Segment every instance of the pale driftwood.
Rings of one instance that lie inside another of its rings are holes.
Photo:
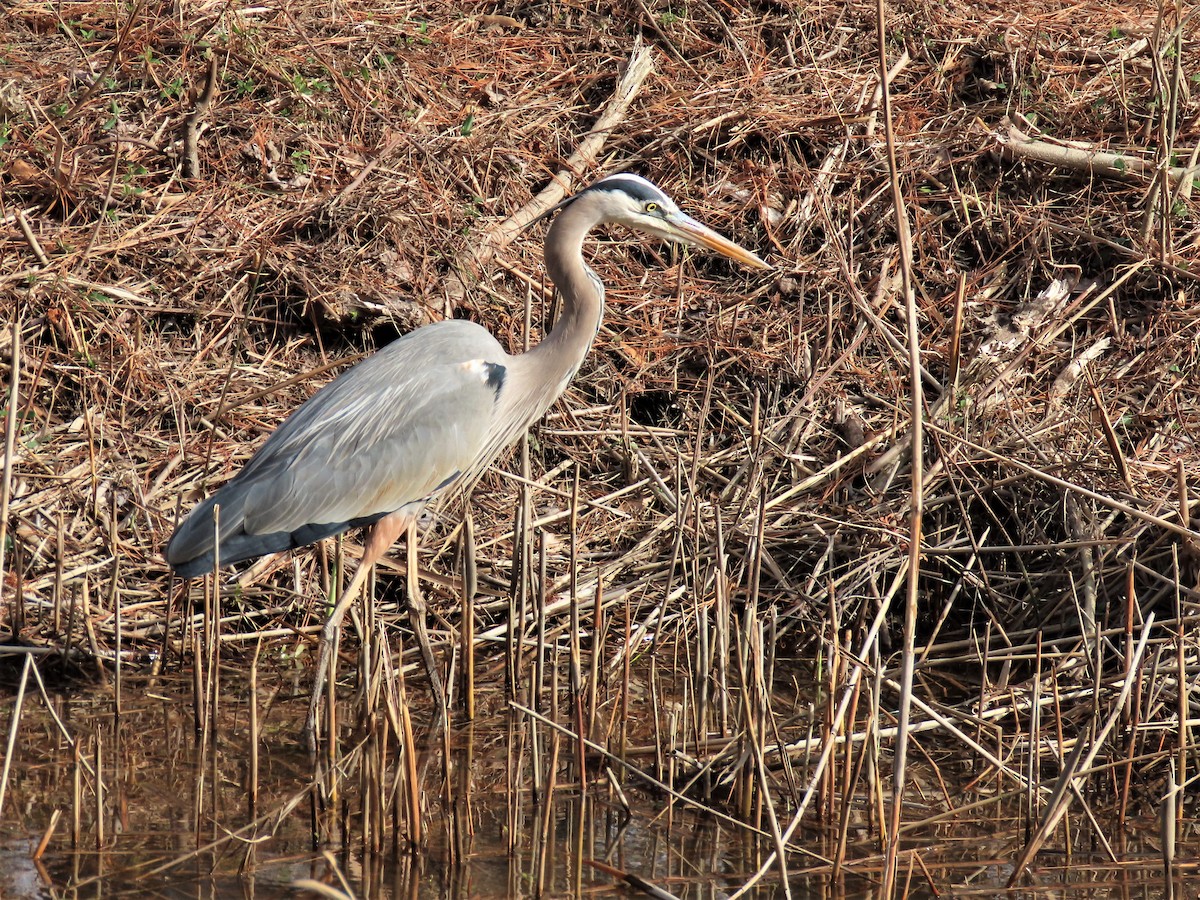
[[[1054,166],[1108,177],[1123,178],[1135,177],[1152,178],[1158,169],[1158,164],[1135,155],[1067,146],[1033,138],[1026,134],[1011,122],[1006,121],[993,133],[1005,157],[1032,160]],[[1200,174],[1200,167],[1193,165],[1186,167],[1168,167],[1167,174],[1173,186]]]
[[[465,296],[468,284],[483,265],[507,245],[523,230],[562,200],[579,175],[594,164],[603,146],[614,129],[623,119],[653,66],[652,49],[643,45],[639,38],[611,98],[593,126],[549,184],[531,200],[509,217],[488,231],[476,246],[469,248],[458,258],[454,273],[447,279],[445,287],[447,299],[451,305],[457,305]]]
[[[216,93],[218,65],[217,57],[214,53],[210,55],[204,83],[196,99],[193,110],[184,120],[183,145],[183,174],[185,178],[195,179],[200,177],[200,170],[198,144],[199,126],[206,114]]]

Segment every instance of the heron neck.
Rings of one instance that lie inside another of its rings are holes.
[[[528,354],[546,376],[545,383],[554,391],[549,403],[561,394],[589,351],[600,325],[604,309],[604,288],[597,276],[585,264],[582,254],[582,242],[596,221],[584,208],[573,205],[563,210],[555,220],[547,234],[544,255],[547,272],[559,291],[561,302],[559,315],[550,333]]]

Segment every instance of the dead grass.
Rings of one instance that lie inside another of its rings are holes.
[[[158,6],[14,2],[0,47],[0,292],[8,323],[0,337],[4,360],[21,351],[3,569],[8,625],[23,644],[114,656],[116,603],[130,660],[190,645],[161,554],[177,513],[232,474],[280,421],[339,367],[419,324],[454,314],[484,322],[512,349],[540,335],[552,312],[535,229],[473,268],[471,249],[554,178],[608,102],[638,32],[653,46],[655,70],[576,184],[628,167],[655,179],[692,212],[777,263],[777,276],[753,280],[724,264],[618,238],[596,244],[593,265],[610,288],[606,324],[582,373],[528,442],[528,485],[517,454],[484,479],[473,500],[480,575],[479,641],[503,639],[511,610],[545,597],[551,638],[568,635],[570,598],[606,615],[674,650],[696,708],[676,738],[708,785],[740,783],[730,807],[762,818],[753,744],[781,817],[801,806],[802,783],[781,760],[820,751],[787,685],[816,658],[829,698],[815,736],[886,727],[895,699],[885,681],[863,687],[852,659],[895,667],[870,626],[898,638],[901,618],[879,614],[901,587],[907,556],[909,406],[899,254],[879,112],[873,5],[655,2],[530,4],[486,14],[470,3],[191,5],[177,18]],[[911,222],[927,420],[919,691],[977,738],[989,708],[1003,707],[998,735],[1052,766],[1116,703],[1141,625],[1155,612],[1146,658],[1162,680],[1139,685],[1093,774],[1125,815],[1119,768],[1142,752],[1151,721],[1170,733],[1137,771],[1149,798],[1162,796],[1170,757],[1195,765],[1191,734],[1174,734],[1197,671],[1194,501],[1198,465],[1197,208],[1188,184],[1154,170],[1195,164],[1197,20],[1157,20],[1152,6],[951,3],[889,9],[888,33],[901,183]],[[334,561],[329,548],[278,561],[235,594],[246,618],[228,624],[226,639],[274,628],[312,633]],[[435,526],[421,550],[432,605],[458,629],[457,522]],[[1029,134],[1089,151],[1057,168],[1013,153],[1000,139],[1009,120]],[[1045,690],[1069,728],[1043,745],[1023,717]],[[1146,162],[1151,173],[1092,168],[1094,149]],[[830,809],[865,776],[845,757],[846,781],[822,787]],[[941,741],[986,767],[973,744],[932,723]],[[192,113],[198,174],[182,176]],[[380,591],[393,600],[403,581],[383,572]],[[614,630],[602,666],[622,665]],[[744,712],[714,712],[722,691]],[[569,526],[575,478],[580,499],[574,533]],[[212,59],[212,101],[201,103]]]

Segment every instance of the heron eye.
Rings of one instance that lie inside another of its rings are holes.
[[[644,209],[646,212],[651,213],[657,212],[659,208],[659,204],[653,201],[645,202]]]

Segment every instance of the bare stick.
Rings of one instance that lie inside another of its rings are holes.
[[[183,174],[185,178],[192,179],[198,178],[200,173],[198,146],[198,127],[206,114],[216,92],[218,63],[216,54],[212,53],[209,58],[209,63],[204,84],[197,98],[192,111],[185,119],[183,138]]]
[[[1059,145],[1030,137],[1010,122],[1006,122],[993,134],[1004,155],[1097,175],[1126,179],[1132,176],[1152,178],[1159,169],[1157,164],[1132,155]],[[1167,167],[1166,173],[1171,185],[1177,185],[1197,174],[1197,165],[1185,167]]]
[[[592,127],[566,162],[565,166],[540,193],[518,211],[486,233],[477,246],[469,249],[458,258],[457,275],[447,282],[448,298],[455,304],[463,299],[466,289],[464,274],[473,272],[511,242],[521,231],[560,202],[579,174],[592,166],[611,133],[623,119],[653,66],[652,49],[643,45],[638,38],[622,76],[609,102]]]

